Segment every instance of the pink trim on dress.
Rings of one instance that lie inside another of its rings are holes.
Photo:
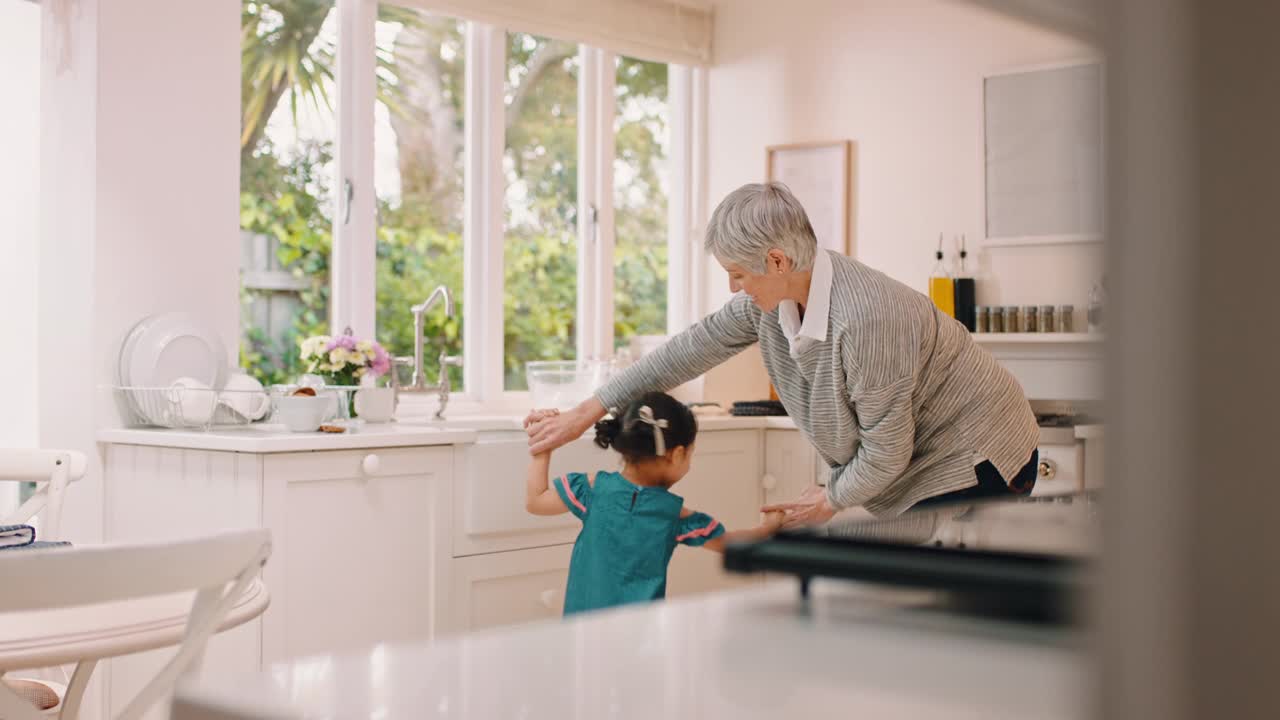
[[[563,476],[558,478],[564,490],[567,497],[574,506],[584,513],[586,512],[586,508],[576,497],[567,481],[567,476]]]
[[[681,542],[690,538],[705,537],[711,534],[719,524],[717,520],[712,519],[711,523],[705,527],[693,530],[681,535],[676,538],[676,542]]]

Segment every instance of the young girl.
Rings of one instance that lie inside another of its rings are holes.
[[[592,478],[577,472],[558,477],[548,486],[550,451],[534,457],[528,472],[526,510],[537,515],[554,515],[570,511],[584,523],[572,552],[564,609],[565,615],[665,597],[667,567],[677,544],[700,546],[722,553],[726,542],[763,538],[773,533],[781,524],[783,513],[771,513],[764,524],[751,529],[729,532],[710,516],[684,507],[683,499],[669,490],[688,473],[697,431],[695,416],[687,407],[665,393],[648,393],[629,405],[624,412],[608,416],[595,425],[597,446],[616,449],[625,461],[621,472],[600,471]],[[548,410],[530,420],[556,413]]]

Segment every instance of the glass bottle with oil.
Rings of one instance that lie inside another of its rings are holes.
[[[955,291],[954,282],[944,260],[943,243],[943,234],[940,232],[936,256],[937,262],[929,278],[929,297],[940,311],[951,317],[955,317]]]

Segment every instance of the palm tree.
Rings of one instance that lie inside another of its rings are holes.
[[[254,0],[242,4],[242,117],[241,152],[242,162],[251,155],[263,133],[267,123],[286,91],[290,89],[290,108],[296,123],[299,99],[312,102],[318,107],[330,107],[325,82],[332,81],[334,49],[326,43],[316,43],[321,27],[334,5],[333,0]]]

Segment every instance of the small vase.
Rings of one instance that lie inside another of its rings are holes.
[[[355,402],[355,390],[333,390],[337,397],[339,416],[345,419],[351,419],[356,417]],[[347,387],[358,385],[358,381],[349,373],[339,374],[320,374],[327,385]]]

